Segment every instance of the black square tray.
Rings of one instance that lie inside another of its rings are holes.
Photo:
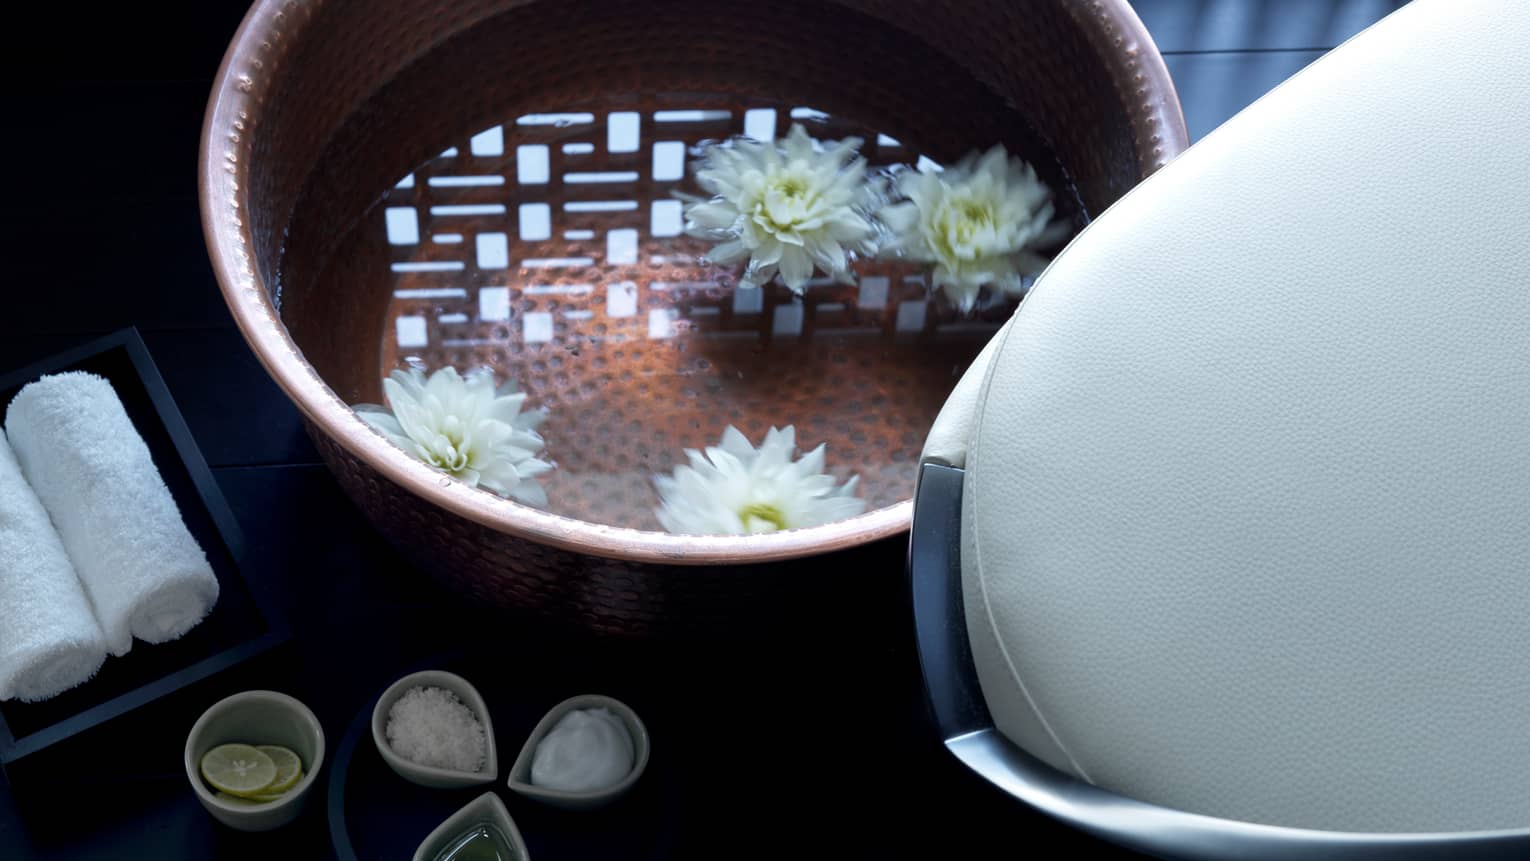
[[[257,656],[289,638],[288,628],[268,596],[240,573],[245,551],[237,523],[136,329],[128,328],[0,377],[0,417],[23,385],[47,374],[75,369],[104,376],[116,390],[132,422],[145,441],[189,529],[207,555],[221,587],[218,602],[203,622],[175,642],[157,645],[138,642],[126,656],[109,658],[94,679],[49,700],[36,703],[0,702],[0,765],[14,784],[19,765],[51,747]]]

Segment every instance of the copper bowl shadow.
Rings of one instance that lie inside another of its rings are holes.
[[[278,312],[279,279],[318,267],[329,249],[304,245],[291,228],[297,210],[310,219],[360,213],[375,193],[414,168],[434,129],[500,119],[510,89],[564,83],[580,63],[559,63],[570,45],[521,45],[527,77],[543,68],[546,81],[463,77],[485,59],[437,49],[448,40],[467,40],[509,14],[553,14],[576,5],[513,0],[259,0],[239,28],[215,80],[202,135],[199,180],[204,230],[217,279],[234,318],[255,354],[301,412],[324,460],[359,507],[412,560],[466,593],[495,605],[525,609],[607,633],[644,635],[684,630],[725,628],[790,593],[781,561],[852,548],[906,531],[912,504],[907,498],[841,522],[764,536],[679,536],[589,522],[526,507],[450,481],[395,448],[360,422],[326,370],[350,362],[343,336],[319,355],[306,356]],[[1072,178],[1083,210],[1097,214],[1188,145],[1183,116],[1163,60],[1126,0],[940,0],[840,0],[793,5],[793,21],[807,32],[836,27],[847,14],[874,17],[940,57],[1023,114]],[[685,64],[685,49],[631,36],[632,24],[688,8],[672,0],[593,0],[603,15],[585,15],[598,48],[601,32],[615,46],[606,72],[638,73],[648,64]],[[736,20],[730,50],[769,57],[786,46],[750,16],[763,6],[724,3]],[[840,32],[847,45],[841,82],[848,95],[878,100],[863,68],[875,52]],[[356,296],[333,299],[362,332],[382,329],[381,309]]]

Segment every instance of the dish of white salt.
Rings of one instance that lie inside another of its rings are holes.
[[[442,671],[425,671],[405,676],[387,689],[377,702],[372,718],[373,741],[388,766],[407,780],[427,787],[452,788],[485,784],[497,780],[498,772],[494,734],[486,705],[476,689],[462,677]]]
[[[409,689],[390,707],[385,732],[389,746],[397,753],[415,764],[476,774],[484,769],[487,750],[483,726],[455,694],[443,688],[432,686],[417,686]]]

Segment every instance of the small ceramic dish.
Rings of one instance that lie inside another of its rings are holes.
[[[429,834],[414,853],[413,861],[433,861],[476,827],[487,825],[493,827],[509,844],[512,856],[504,861],[529,861],[529,854],[522,837],[501,799],[493,791],[482,794],[455,813]]]
[[[579,695],[566,700],[553,707],[536,726],[520,752],[510,772],[508,788],[525,797],[556,807],[573,810],[593,809],[611,803],[629,791],[645,770],[650,754],[650,740],[645,726],[632,709],[620,701],[602,695]],[[532,765],[537,746],[564,715],[574,709],[607,708],[621,719],[633,743],[634,753],[631,771],[619,783],[602,790],[591,792],[569,792],[538,786],[531,782]]]
[[[214,704],[196,721],[187,738],[184,755],[185,771],[199,801],[215,819],[235,829],[246,831],[267,831],[289,823],[301,812],[302,806],[322,767],[325,749],[323,728],[312,712],[298,700],[279,692],[255,690],[232,695]],[[200,773],[201,758],[209,749],[228,743],[259,745],[277,745],[289,748],[302,760],[304,775],[298,784],[274,801],[258,802],[221,798],[205,782]]]
[[[372,736],[377,749],[391,769],[405,779],[425,787],[449,789],[482,785],[494,782],[498,777],[498,761],[494,733],[487,706],[479,692],[462,677],[448,672],[432,670],[413,673],[400,679],[388,688],[379,698],[372,715]],[[472,711],[484,728],[487,746],[485,771],[467,772],[418,764],[408,760],[393,751],[387,740],[386,729],[389,711],[405,692],[417,686],[438,687],[450,691]]]

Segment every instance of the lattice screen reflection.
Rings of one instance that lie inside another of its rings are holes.
[[[602,129],[594,112],[531,113],[473,135],[402,179],[386,197],[380,226],[391,250],[395,312],[393,338],[400,353],[433,347],[471,347],[505,342],[513,326],[524,345],[555,341],[562,321],[580,323],[599,318],[604,337],[668,339],[687,332],[706,337],[800,338],[805,332],[906,337],[917,333],[994,327],[936,314],[922,275],[905,264],[863,261],[856,286],[813,279],[803,300],[784,300],[778,290],[732,290],[732,275],[701,261],[707,244],[683,236],[683,204],[670,194],[686,180],[687,150],[699,142],[740,133],[769,142],[796,120],[823,125],[831,119],[821,111],[800,107],[789,109],[612,111],[604,114]],[[862,147],[872,164],[914,161],[895,138],[874,134]]]

